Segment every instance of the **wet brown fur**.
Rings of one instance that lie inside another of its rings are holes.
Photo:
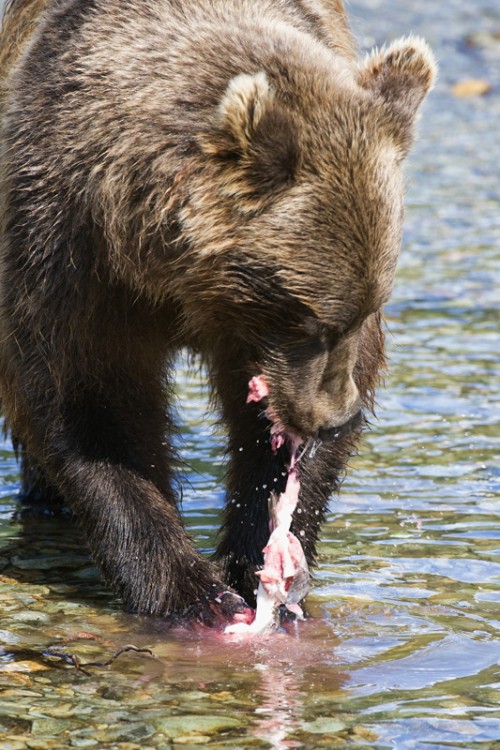
[[[38,23],[40,15],[47,4],[48,0],[14,0],[6,4],[0,35],[0,107],[7,93],[5,89],[6,77],[17,61]]]
[[[242,603],[227,590],[227,583],[250,599],[268,530],[267,500],[272,489],[283,490],[288,456],[284,447],[274,456],[269,445],[269,423],[260,404],[245,404],[249,378],[263,372],[270,385],[270,396],[279,424],[308,438],[343,425],[362,407],[370,409],[384,363],[382,307],[390,295],[401,236],[402,192],[399,164],[410,148],[417,109],[433,82],[433,55],[421,40],[408,38],[359,62],[341,0],[144,0],[13,0],[6,13],[0,43],[1,169],[1,316],[0,381],[6,423],[23,454],[23,491],[27,500],[63,496],[79,518],[97,564],[131,609],[147,613],[190,616],[212,623],[217,616],[229,617]],[[229,436],[228,502],[215,565],[198,555],[181,524],[173,488],[169,372],[180,346],[202,354]],[[294,522],[311,564],[330,492],[335,489],[359,434],[359,428],[302,460],[301,510]]]

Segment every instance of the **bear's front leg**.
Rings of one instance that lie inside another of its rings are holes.
[[[215,558],[223,569],[228,584],[244,597],[249,603],[254,604],[258,580],[254,572],[263,565],[263,551],[270,535],[269,512],[269,501],[272,493],[279,495],[285,488],[288,474],[289,454],[285,445],[274,452],[271,445],[270,423],[261,413],[262,409],[253,404],[242,407],[240,417],[229,434],[229,447],[230,459],[227,483],[227,499],[220,539]]]
[[[321,524],[324,520],[330,496],[337,488],[348,457],[352,451],[355,435],[347,435],[328,443],[310,438],[294,439],[301,446],[293,448],[289,440],[277,440],[272,434],[273,423],[268,416],[267,404],[264,393],[261,400],[251,381],[247,387],[239,391],[240,410],[236,416],[230,408],[224,411],[230,427],[229,444],[230,457],[227,502],[216,558],[223,567],[228,583],[250,603],[255,604],[255,596],[259,581],[256,572],[264,563],[263,550],[269,540],[270,530],[269,508],[271,496],[278,496],[285,491],[291,465],[298,457],[296,469],[300,484],[299,497],[292,521],[291,531],[301,543],[309,567],[315,563],[316,547]]]
[[[197,621],[209,626],[223,626],[230,622],[247,621],[252,618],[252,611],[236,593],[228,589],[216,567],[197,552],[182,523],[171,487],[172,460],[163,438],[168,429],[161,386],[140,387],[121,376],[100,389],[84,386],[60,407],[61,420],[46,410],[43,428],[43,455],[37,456],[52,482],[71,507],[84,531],[93,557],[106,579],[123,599],[128,609],[138,613],[158,615],[180,624]]]

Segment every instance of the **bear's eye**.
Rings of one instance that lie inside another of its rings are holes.
[[[326,324],[314,317],[306,319],[303,324],[304,329],[308,338],[312,338],[318,341],[324,350],[330,351],[335,347],[339,340],[341,335],[339,330],[333,326]]]

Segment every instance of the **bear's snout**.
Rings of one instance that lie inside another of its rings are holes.
[[[283,394],[281,394],[280,402],[272,411],[279,416],[280,423],[286,426],[286,430],[302,436],[305,439],[318,439],[325,442],[335,441],[356,430],[362,425],[364,418],[362,403],[359,393],[356,388],[348,399],[344,394],[333,394],[322,392],[309,394],[310,400],[306,399],[304,393],[301,398],[283,400]]]
[[[312,436],[328,442],[335,440],[359,426],[362,420],[362,402],[360,393],[352,374],[352,361],[341,364],[335,361],[325,373],[319,390],[309,392],[309,403],[303,403],[302,413],[304,417],[302,421],[302,427]]]

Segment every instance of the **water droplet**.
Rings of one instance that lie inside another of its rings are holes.
[[[242,452],[243,451],[243,447],[239,447],[239,452]]]
[[[302,538],[303,537],[305,536],[305,532],[304,530],[300,530],[299,534]]]
[[[263,484],[262,487],[264,489],[266,489],[267,488],[267,484]]]
[[[236,505],[237,508],[240,508],[241,506],[240,502],[239,504],[238,502]]]
[[[320,513],[320,511],[318,510],[317,511],[316,509],[315,514],[317,517]]]
[[[302,513],[302,509],[300,508],[298,508],[297,511],[298,514],[301,514]]]

